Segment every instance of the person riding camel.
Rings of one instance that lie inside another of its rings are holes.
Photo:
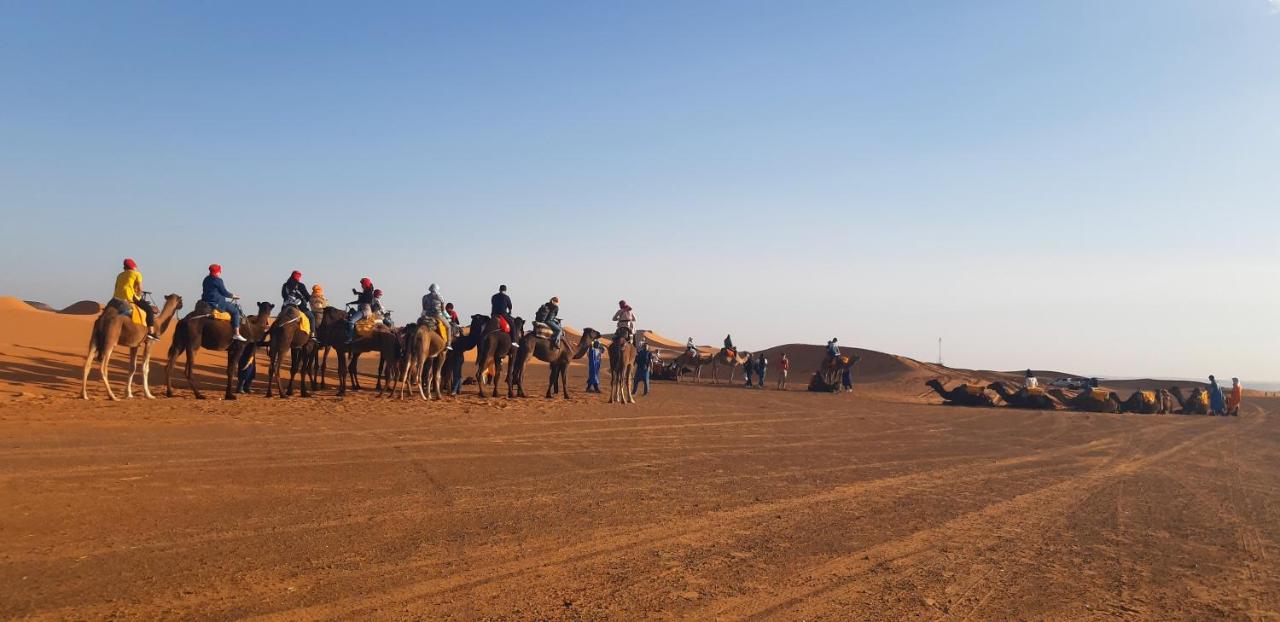
[[[324,288],[318,284],[312,286],[310,296],[310,307],[315,318],[323,316],[325,308],[328,308],[328,301],[324,293]]]
[[[826,350],[828,357],[834,360],[840,356],[840,350],[838,344],[838,338],[833,338],[828,342]]]
[[[513,307],[511,299],[507,293],[507,286],[504,284],[499,286],[499,291],[491,297],[491,318],[495,320],[500,317],[504,319],[509,327],[514,327],[514,317],[511,315]],[[519,348],[513,338],[512,343],[513,348]]]
[[[450,337],[451,331],[449,327],[452,321],[449,317],[437,285],[432,283],[427,294],[422,297],[422,311],[421,318],[435,320],[438,331],[445,340],[446,350],[452,350]]]
[[[349,302],[348,306],[354,305],[355,309],[349,313],[347,323],[347,336],[346,343],[350,344],[355,339],[355,324],[373,312],[373,306],[376,302],[375,291],[371,278],[365,277],[360,280],[361,290],[352,289],[353,294],[357,296],[356,300]]]
[[[686,352],[692,357],[696,356],[698,353],[696,346],[693,341],[692,337],[688,337],[686,344]]]
[[[242,342],[247,341],[239,332],[241,317],[240,308],[232,302],[240,298],[227,290],[221,277],[222,267],[218,264],[211,264],[208,269],[210,273],[203,279],[201,301],[207,304],[214,309],[229,313],[233,335],[233,340]]]
[[[727,334],[723,342],[724,346],[724,350],[731,355],[736,355],[736,349],[733,343],[731,336]]]
[[[552,297],[549,301],[540,307],[535,315],[535,320],[546,324],[552,331],[550,342],[551,349],[555,349],[559,347],[562,334],[562,325],[558,315],[559,309],[559,297]]]
[[[155,312],[153,306],[143,300],[142,275],[137,269],[136,261],[127,257],[123,262],[123,269],[116,279],[113,294],[113,299],[108,304],[116,307],[118,312],[124,317],[132,318],[132,305],[139,305],[145,314],[148,330],[146,338],[152,341],[156,341],[160,338],[154,334]]]
[[[624,300],[619,300],[619,309],[612,318],[617,324],[617,329],[615,333],[615,341],[622,339],[626,336],[634,336],[634,326],[636,317],[631,306]]]
[[[281,309],[281,313],[290,306],[297,308],[308,319],[310,330],[310,335],[314,337],[316,328],[315,316],[311,308],[311,294],[301,280],[303,275],[300,271],[294,270],[288,280],[282,285],[281,294],[283,302]]]
[[[460,326],[460,318],[454,307],[454,303],[450,302],[445,305],[445,310],[449,318],[450,323],[455,326]]]
[[[389,328],[394,328],[394,323],[391,317],[391,311],[386,309],[381,301],[383,294],[381,289],[374,289],[374,300],[371,306],[372,312],[381,318],[383,325]]]

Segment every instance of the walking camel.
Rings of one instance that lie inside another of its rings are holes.
[[[302,330],[302,323],[305,317],[298,308],[290,306],[283,311],[269,330],[270,340],[268,345],[269,359],[269,370],[266,397],[272,397],[273,384],[281,398],[292,395],[295,380],[300,368],[303,378],[300,387],[302,397],[310,397],[306,379],[311,367],[314,363],[316,345],[309,332]],[[290,356],[290,379],[287,391],[281,386],[280,369],[286,349]]]
[[[637,351],[628,333],[621,337],[617,336],[612,340],[607,351],[609,358],[611,394],[609,403],[634,404],[635,400],[632,393],[635,362]],[[584,341],[590,343],[584,330]],[[591,331],[597,335],[597,331]]]
[[[587,327],[583,332],[576,349],[570,348],[562,336],[560,347],[551,348],[550,339],[531,332],[524,335],[520,341],[511,370],[512,378],[517,397],[526,397],[523,388],[523,373],[531,356],[548,363],[550,367],[550,375],[546,398],[550,398],[558,391],[562,392],[564,400],[569,398],[567,372],[571,359],[578,359],[585,355],[593,340],[599,337],[599,332]],[[588,337],[588,333],[594,336]]]
[[[126,384],[126,398],[132,398],[132,383],[138,367],[138,348],[142,347],[142,383],[144,396],[149,399],[155,399],[149,389],[149,369],[151,354],[151,341],[146,338],[148,330],[147,325],[134,323],[131,317],[122,315],[114,306],[108,305],[95,321],[82,374],[82,399],[88,399],[87,385],[93,362],[100,359],[99,371],[111,401],[118,399],[112,390],[108,378],[108,364],[116,347],[126,347],[130,349],[130,370]],[[158,335],[164,333],[177,310],[182,309],[182,298],[174,293],[164,297],[165,303],[156,319],[159,325]]]
[[[441,336],[435,325],[436,320],[427,322],[420,321],[405,328],[405,350],[403,363],[402,380],[398,396],[402,399],[411,389],[411,384],[416,382],[422,399],[429,400],[434,386],[436,398],[440,399],[442,395],[440,388],[441,372],[447,345],[445,338]],[[429,363],[424,373],[424,368]]]
[[[486,322],[477,346],[475,381],[479,388],[480,397],[485,397],[483,376],[485,368],[489,363],[493,363],[492,390],[493,398],[498,396],[498,379],[502,372],[502,358],[511,358],[513,342],[517,344],[523,335],[523,318],[516,317],[510,327],[511,334],[503,332],[498,328],[498,320],[495,316]],[[508,398],[514,397],[512,378],[508,370],[507,380]]]
[[[735,353],[731,353],[728,349],[723,348],[711,359],[712,375],[713,384],[718,383],[718,371],[720,367],[729,367],[729,373],[726,380],[732,382],[735,370],[740,366],[747,362],[751,359],[751,353],[739,350]]]
[[[715,354],[707,355],[703,355],[695,351],[691,351],[687,350],[677,357],[673,364],[676,370],[676,381],[679,382],[681,378],[685,373],[685,367],[692,367],[695,375],[695,380],[700,380],[700,375],[703,367],[712,364]]]
[[[253,348],[263,340],[274,304],[267,302],[258,302],[258,314],[242,318],[239,333],[247,342],[234,341],[230,321],[215,319],[206,305],[201,304],[192,312],[178,322],[166,365],[166,396],[173,397],[173,369],[179,352],[185,354],[185,365],[184,374],[189,387],[197,399],[205,399],[193,381],[192,371],[195,352],[201,348],[227,352],[226,379],[224,399],[235,400],[236,396],[232,389],[236,380],[238,364],[243,348]]]

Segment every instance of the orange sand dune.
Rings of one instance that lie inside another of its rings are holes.
[[[103,307],[100,303],[88,300],[82,300],[60,310],[59,313],[71,315],[96,315],[100,313]]]

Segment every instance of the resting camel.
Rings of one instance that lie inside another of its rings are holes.
[[[700,380],[700,375],[703,367],[711,364],[716,355],[715,354],[705,355],[695,352],[691,352],[686,349],[683,353],[676,358],[673,364],[676,370],[676,375],[675,380],[678,382],[685,373],[685,368],[689,367],[693,368],[696,380]]]
[[[1005,382],[998,381],[990,384],[987,388],[995,392],[1011,408],[1041,410],[1058,410],[1064,406],[1042,389],[1029,390],[1025,387],[1018,387],[1015,391]]]
[[[1136,390],[1130,397],[1121,403],[1119,412],[1145,414],[1161,414],[1170,413],[1175,410],[1173,395],[1165,389],[1154,390]]]
[[[947,405],[976,406],[994,407],[995,403],[992,397],[985,391],[985,387],[975,384],[962,383],[955,388],[947,390],[939,379],[932,379],[925,383],[942,397]]]
[[[568,346],[563,335],[559,347],[552,348],[548,337],[543,337],[531,332],[522,337],[511,368],[512,382],[516,389],[516,397],[526,397],[523,388],[523,373],[531,356],[548,363],[550,367],[550,375],[546,398],[550,398],[558,391],[562,392],[564,400],[569,398],[567,372],[571,359],[578,359],[585,355],[593,340],[599,337],[599,333],[593,329],[584,329],[576,350]]]
[[[311,397],[306,381],[309,369],[314,362],[316,345],[309,333],[302,330],[301,322],[304,316],[296,307],[290,306],[283,311],[268,331],[270,338],[268,349],[270,362],[267,383],[266,397],[272,397],[272,387],[275,386],[281,398],[292,394],[295,379],[301,366],[303,380],[300,384],[302,397]],[[287,349],[290,356],[290,379],[287,391],[281,386],[280,371],[284,354]]]
[[[126,398],[132,398],[132,383],[138,367],[138,348],[142,347],[142,388],[146,398],[155,399],[149,389],[149,369],[151,354],[151,341],[147,339],[147,326],[134,323],[131,318],[120,314],[114,306],[108,305],[95,321],[83,370],[82,381],[82,399],[88,399],[87,386],[92,365],[95,360],[101,360],[100,373],[110,399],[117,400],[110,386],[108,378],[108,364],[116,346],[130,348],[130,371],[126,384]],[[158,334],[164,333],[176,311],[182,308],[182,298],[175,294],[166,295],[164,305],[156,319],[159,326]]]
[[[1184,400],[1181,388],[1176,386],[1169,389],[1171,395],[1178,405],[1178,414],[1201,415],[1207,415],[1209,412],[1209,396],[1207,391],[1198,387],[1192,390],[1189,398]]]
[[[196,351],[200,348],[227,352],[225,399],[230,400],[236,399],[233,389],[242,352],[247,347],[252,348],[263,340],[274,304],[267,302],[258,302],[258,314],[242,318],[239,332],[248,342],[234,341],[230,321],[215,319],[206,305],[198,304],[196,309],[178,322],[172,344],[169,350],[166,368],[166,396],[173,397],[173,369],[179,353],[185,354],[185,377],[189,387],[197,399],[205,399],[192,380],[193,361]]]
[[[407,392],[411,390],[411,384],[416,382],[421,398],[428,401],[434,388],[437,399],[441,398],[440,379],[447,343],[437,330],[433,322],[425,323],[420,321],[405,328],[405,349],[399,397],[403,398]],[[423,368],[429,363],[425,373]]]
[[[727,380],[732,382],[735,370],[741,365],[747,362],[751,359],[751,353],[746,351],[738,350],[735,354],[731,354],[727,349],[723,348],[716,354],[712,358],[711,363],[713,384],[718,383],[718,370],[721,366],[730,368]]]
[[[611,396],[608,403],[635,404],[635,399],[632,393],[635,361],[637,350],[629,334],[624,338],[613,338],[607,350],[609,357]],[[584,329],[584,342],[587,336]]]
[[[511,327],[511,334],[504,333],[498,327],[496,318],[491,318],[485,322],[485,328],[480,332],[481,336],[477,345],[477,353],[475,379],[479,389],[480,397],[485,397],[483,374],[488,364],[494,365],[491,380],[493,387],[493,398],[498,396],[498,379],[502,371],[502,361],[504,357],[511,358],[513,342],[518,344],[523,335],[523,318],[515,317]],[[506,378],[509,398],[515,397],[510,372]],[[494,325],[491,330],[490,324]]]
[[[1100,389],[1086,389],[1074,395],[1069,394],[1059,388],[1049,389],[1048,393],[1069,409],[1083,412],[1104,413],[1120,413],[1121,401],[1117,394]]]

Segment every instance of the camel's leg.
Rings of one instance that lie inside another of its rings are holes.
[[[150,390],[149,385],[149,369],[152,355],[150,343],[144,341],[142,361],[141,365],[143,394],[146,399],[156,399]]]
[[[133,398],[132,387],[134,379],[138,371],[138,349],[135,347],[130,349],[130,355],[129,364],[130,370],[126,382],[126,398],[131,399]]]
[[[414,369],[413,374],[418,384],[419,393],[422,400],[426,401],[429,399],[428,394],[430,386],[430,380],[423,378],[425,357],[419,356],[414,359]]]
[[[569,363],[566,361],[561,369],[560,387],[563,393],[564,399],[569,399],[568,380],[567,374],[569,367]]]
[[[108,363],[113,353],[114,347],[113,342],[108,342],[102,353],[100,368],[100,373],[110,399],[114,401],[118,400],[110,386],[108,376]]]
[[[483,355],[478,354],[477,359],[476,366],[475,378],[477,386],[479,386],[479,394],[481,398],[486,397],[483,381],[483,370],[487,353]]]
[[[93,365],[94,359],[97,353],[97,348],[95,340],[91,336],[88,353],[86,357],[82,372],[82,399],[88,400],[87,387],[88,381]]]
[[[204,395],[199,391],[198,387],[194,384],[193,375],[193,362],[195,354],[195,348],[190,346],[186,349],[185,356],[185,367],[184,374],[189,386],[189,388],[197,399],[205,399]]]
[[[624,384],[627,398],[627,403],[636,404],[634,397],[634,382],[628,382]],[[635,374],[635,368],[633,364],[626,369],[628,369],[627,378],[633,378]]]
[[[234,387],[239,367],[239,362],[240,356],[243,352],[243,348],[238,348],[234,344],[228,352],[226,370],[226,379],[224,397],[225,400],[235,400],[237,397],[234,392]]]

